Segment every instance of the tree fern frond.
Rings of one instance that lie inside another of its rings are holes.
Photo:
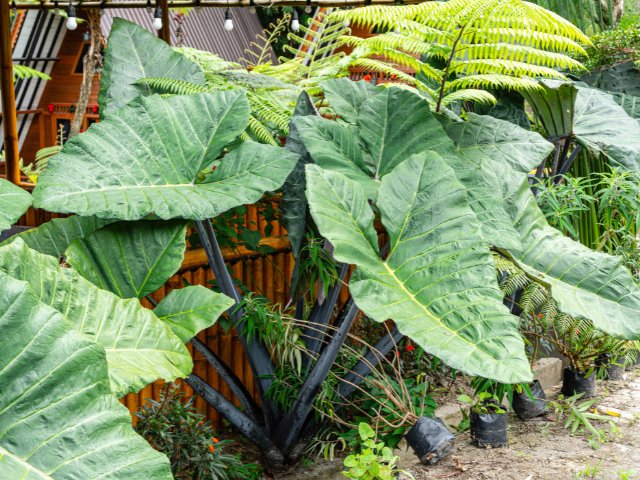
[[[485,105],[495,105],[497,102],[496,98],[491,94],[485,90],[471,89],[461,89],[463,90],[458,90],[443,97],[442,102],[442,106],[447,106],[456,101],[464,101],[473,102]]]
[[[280,146],[280,144],[274,137],[271,131],[261,122],[251,115],[249,118],[249,123],[247,129],[249,135],[255,140],[261,143],[274,145],[275,146]]]
[[[494,73],[519,77],[529,76],[530,77],[540,77],[560,79],[566,79],[566,76],[560,72],[551,68],[522,62],[496,59],[490,59],[460,60],[454,60],[451,64],[450,71],[459,74],[465,75]]]
[[[153,78],[144,78],[140,79],[135,82],[136,85],[144,85],[150,88],[153,93],[161,94],[180,95],[186,95],[210,91],[211,87],[182,80],[160,77],[155,77]]]
[[[37,78],[44,80],[49,80],[52,78],[45,73],[30,67],[23,65],[17,64],[13,64],[13,70],[14,82],[16,78],[20,79]]]
[[[480,74],[476,75],[471,75],[458,78],[447,83],[445,91],[454,91],[460,89],[465,89],[469,88],[478,89],[482,88],[487,89],[501,89],[519,91],[525,91],[538,90],[541,88],[539,82],[529,78],[516,78],[511,76],[499,74]]]

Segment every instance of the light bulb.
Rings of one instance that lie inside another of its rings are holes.
[[[151,15],[153,12],[152,3],[151,5],[151,0],[147,0],[146,4],[146,8],[147,12]]]
[[[307,0],[307,3],[304,9],[305,13],[310,14],[312,11],[312,6],[310,4],[310,0]]]
[[[77,24],[76,11],[74,6],[73,6],[70,1],[68,8],[67,9],[67,13],[66,28],[69,30],[74,30],[77,28]]]
[[[11,11],[13,16],[15,17],[17,14],[17,7],[15,1],[16,0],[12,0],[11,5]]]
[[[155,10],[154,15],[153,24],[153,28],[157,31],[161,30],[163,26],[162,19],[162,10],[160,6],[158,5]]]
[[[58,1],[56,0],[54,3],[54,15],[59,15],[59,8]]]
[[[228,7],[225,13],[224,29],[227,31],[232,31],[233,29],[233,16],[230,9]]]
[[[296,32],[299,31],[300,27],[299,18],[297,11],[297,10],[294,9],[291,24],[291,29]]]
[[[249,12],[252,14],[256,14],[256,8],[253,6],[252,5],[249,9]]]
[[[77,27],[77,21],[76,17],[68,17],[66,21],[66,28],[69,30],[75,30]]]

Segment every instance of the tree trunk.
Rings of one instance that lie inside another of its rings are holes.
[[[82,125],[84,116],[90,96],[97,67],[101,66],[102,58],[101,54],[102,38],[100,24],[100,16],[98,10],[94,9],[87,10],[90,35],[90,44],[89,49],[83,60],[83,78],[78,101],[70,130],[69,138],[71,138],[80,132]]]

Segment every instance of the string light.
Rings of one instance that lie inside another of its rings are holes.
[[[306,0],[306,5],[304,9],[305,13],[310,14],[312,11],[311,0]]]
[[[195,0],[195,5],[194,9],[196,13],[200,13],[202,9],[201,1],[199,0]]]
[[[151,0],[147,0],[146,5],[146,9],[149,15],[150,13],[150,16],[153,12],[152,3],[151,5]]]
[[[106,0],[102,0],[100,4],[99,14],[101,17],[105,15]]]
[[[297,10],[294,7],[293,14],[291,24],[291,29],[296,32],[299,31],[300,27],[299,18]]]
[[[75,30],[77,27],[76,9],[73,5],[71,0],[70,0],[69,4],[67,8],[67,13],[66,28],[69,30]]]
[[[233,16],[231,11],[229,7],[228,6],[225,13],[224,28],[227,31],[232,31],[234,27],[233,22]]]
[[[153,24],[153,28],[157,31],[161,30],[163,26],[162,19],[162,9],[159,3],[157,1],[154,15]]]
[[[254,0],[250,0],[250,5],[249,12],[252,14],[256,14],[256,9]]]
[[[54,15],[59,15],[59,8],[58,1],[56,0],[54,2]]]
[[[17,7],[15,1],[16,0],[12,0],[11,5],[11,11],[14,17],[17,15]]]

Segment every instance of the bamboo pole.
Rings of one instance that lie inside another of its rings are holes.
[[[3,116],[2,120],[4,132],[4,149],[6,178],[16,185],[20,185],[19,156],[19,149],[17,125],[17,118],[13,77],[10,18],[10,3],[5,0],[0,0],[0,90]]]
[[[162,11],[162,27],[158,33],[158,37],[165,41],[169,46],[171,43],[170,29],[169,16],[169,8],[167,0],[160,0],[160,3]]]

